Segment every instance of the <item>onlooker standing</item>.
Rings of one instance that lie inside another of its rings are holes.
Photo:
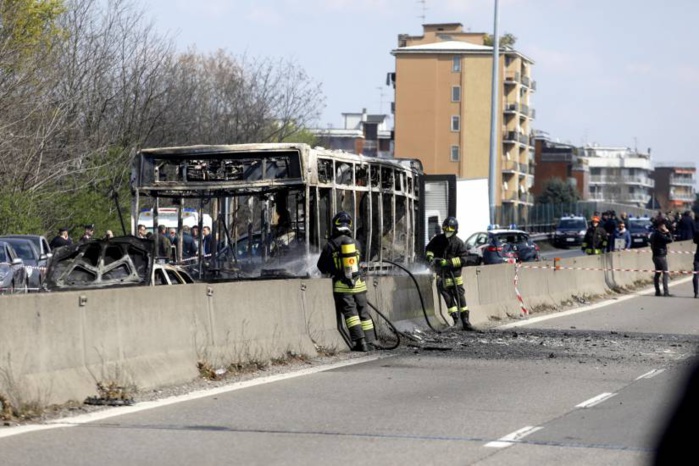
[[[54,237],[51,241],[49,245],[51,249],[55,249],[64,246],[68,246],[73,244],[69,236],[67,228],[59,228],[58,235]]]
[[[624,223],[620,222],[614,236],[615,240],[614,250],[623,250],[630,249],[631,245],[631,236],[629,230],[626,229]]]
[[[669,292],[668,283],[669,277],[667,259],[667,245],[672,242],[672,235],[667,226],[666,222],[660,222],[651,235],[650,240],[650,244],[652,252],[652,258],[655,269],[654,277],[655,295],[661,297],[660,283],[660,277],[662,274],[663,296],[671,296]]]
[[[603,213],[603,219],[601,225],[606,232],[609,239],[607,243],[606,251],[609,252],[614,250],[614,241],[615,235],[617,228],[617,224],[616,215],[614,211],[608,211],[605,218]]]
[[[694,270],[693,279],[693,285],[694,297],[695,299],[699,298],[699,231],[695,231],[693,241],[697,245],[694,257],[693,266],[693,272]]]
[[[683,214],[677,225],[677,229],[678,239],[680,241],[690,240],[694,238],[695,228],[695,224],[692,215],[691,211],[687,210]]]
[[[114,235],[112,231],[110,230],[106,230],[105,234],[104,239],[107,240],[114,238]]]
[[[146,226],[142,224],[139,224],[137,227],[137,232],[136,236],[139,238],[144,239],[146,239],[147,235],[146,230]]]
[[[172,244],[167,234],[166,233],[168,228],[164,225],[158,225],[158,246],[157,257],[164,258],[168,260],[172,260]]]
[[[203,226],[202,231],[203,255],[207,256],[211,254],[211,244],[212,240],[211,231],[208,226]]]

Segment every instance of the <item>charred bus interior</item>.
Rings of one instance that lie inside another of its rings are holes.
[[[154,225],[158,225],[157,214],[159,208],[176,206],[180,214],[175,260],[200,280],[307,277],[318,273],[315,262],[330,233],[330,219],[342,209],[352,215],[355,238],[359,241],[369,266],[380,267],[385,259],[409,265],[416,259],[415,251],[420,249],[421,228],[419,200],[421,165],[415,160],[380,159],[311,147],[304,144],[249,144],[243,145],[186,147],[142,149],[134,159],[132,220],[141,207],[153,207]],[[199,209],[199,228],[201,232],[203,213],[209,214],[212,220],[211,237],[207,251],[200,240],[196,257],[183,257],[181,211],[186,207]],[[154,247],[157,252],[159,237],[154,235]],[[132,222],[132,235],[137,226]]]

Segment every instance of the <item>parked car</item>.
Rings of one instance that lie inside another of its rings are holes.
[[[516,229],[495,229],[484,232],[477,232],[471,235],[465,242],[469,254],[465,265],[495,264],[515,261],[519,262],[540,261],[539,247],[531,239],[527,232]]]
[[[4,238],[19,238],[28,239],[32,241],[39,252],[41,256],[46,255],[49,259],[51,256],[51,249],[48,241],[45,237],[41,235],[21,234],[15,234],[9,235],[0,236],[0,241]]]
[[[626,225],[631,235],[631,247],[634,248],[645,247],[649,245],[650,237],[652,230],[652,221],[647,217],[630,217]]]
[[[588,226],[584,217],[571,215],[569,216],[561,217],[554,232],[551,237],[551,242],[554,247],[565,248],[571,246],[580,246],[584,238]]]
[[[23,261],[17,254],[11,244],[4,241],[0,241],[0,292],[3,294],[11,294],[21,292],[27,293],[28,284],[27,273]]]
[[[27,273],[28,281],[28,286],[31,291],[38,291],[42,289],[46,272],[48,256],[40,254],[32,240],[24,237],[14,237],[6,236],[0,238],[0,240],[10,244],[14,249],[17,255],[22,259]]]

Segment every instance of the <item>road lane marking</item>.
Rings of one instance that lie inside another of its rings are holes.
[[[242,389],[318,373],[390,357],[392,355],[376,354],[307,369],[238,382],[215,388],[195,391],[188,394],[170,397],[159,400],[142,402],[129,406],[115,407],[102,411],[48,421],[46,424],[36,425],[27,425],[12,427],[0,428],[0,438],[4,438],[27,433],[51,429],[73,427],[83,424],[170,405],[178,403],[200,399]]]
[[[505,436],[495,441],[490,442],[484,445],[485,447],[494,448],[503,448],[508,447],[520,441],[524,437],[533,433],[539,430],[543,429],[543,427],[533,426],[528,426]]]
[[[616,393],[603,393],[599,395],[583,402],[575,406],[577,408],[587,408],[592,407],[605,401],[616,395]]]
[[[656,376],[665,371],[665,369],[654,369],[636,378],[635,380],[648,379],[649,379]]]

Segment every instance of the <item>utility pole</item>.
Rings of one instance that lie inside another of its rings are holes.
[[[490,224],[496,224],[496,178],[498,146],[497,128],[498,122],[498,116],[499,72],[499,48],[498,25],[498,0],[494,0],[494,17],[492,71],[491,110],[491,126],[490,145],[489,176],[488,180],[489,186],[490,218]]]

